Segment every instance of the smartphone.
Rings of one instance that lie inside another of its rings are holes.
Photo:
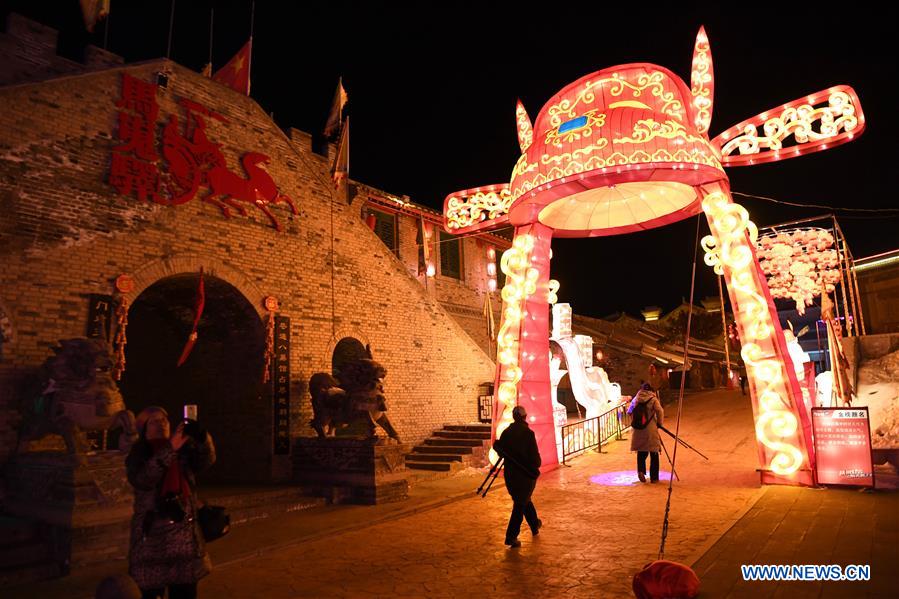
[[[183,419],[188,420],[197,421],[198,407],[196,404],[186,404],[183,408]]]

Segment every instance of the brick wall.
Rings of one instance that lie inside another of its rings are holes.
[[[85,48],[84,63],[77,62],[57,55],[58,32],[54,29],[28,19],[16,13],[10,13],[7,17],[4,33],[0,33],[0,86],[31,81],[37,81],[59,76],[76,74],[123,64],[123,58],[100,48],[90,45]]]
[[[388,202],[375,203],[371,201],[372,196],[386,198],[394,197],[382,191],[364,185],[360,190],[364,203],[360,216],[364,218],[367,207],[384,212],[396,214],[398,243],[397,254],[411,276],[415,277],[430,297],[436,299],[478,345],[492,357],[495,350],[495,341],[489,340],[483,311],[485,296],[488,292],[487,249],[492,246],[496,251],[496,269],[500,268],[499,260],[502,252],[511,245],[511,241],[491,235],[482,237],[463,237],[459,239],[462,270],[461,278],[445,276],[440,267],[440,254],[445,246],[437,241],[442,224],[442,216],[430,209],[410,203],[407,198],[393,200],[405,204],[404,210],[391,210]],[[431,244],[431,261],[435,266],[435,276],[428,278],[419,271],[419,250],[418,237],[422,216],[433,225],[435,238]],[[495,329],[499,328],[502,302],[499,289],[491,293],[491,303],[494,313]]]
[[[313,372],[329,370],[332,346],[345,335],[359,338],[389,370],[385,383],[391,420],[405,440],[418,441],[445,423],[475,421],[477,384],[493,378],[493,362],[359,218],[361,205],[332,197],[327,160],[311,152],[309,135],[294,130],[286,137],[254,101],[167,60],[0,89],[0,226],[0,302],[13,328],[0,365],[0,462],[11,450],[18,420],[16,386],[23,376],[43,362],[58,339],[84,335],[89,293],[111,293],[113,280],[122,272],[133,275],[137,288],[127,296],[132,303],[144,289],[164,277],[200,269],[235,286],[262,315],[262,299],[270,294],[280,299],[282,312],[292,318],[292,394],[291,427],[294,434],[312,434],[307,424],[311,411],[305,383]],[[158,93],[157,134],[169,115],[185,116],[177,101],[184,97],[225,115],[227,123],[208,119],[207,137],[221,145],[231,171],[245,176],[238,159],[246,151],[264,152],[272,158],[267,170],[282,190],[295,201],[300,214],[292,216],[284,203],[271,208],[285,228],[278,234],[261,211],[246,203],[248,215],[225,219],[219,209],[198,199],[173,208],[118,195],[107,182],[111,147],[116,144],[116,107],[123,71],[146,82],[163,70],[170,72],[168,88]],[[335,253],[333,307],[329,258],[332,214]],[[286,473],[284,460],[273,459],[272,470]]]

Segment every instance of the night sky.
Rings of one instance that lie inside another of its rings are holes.
[[[633,12],[607,8],[606,3],[493,3],[322,3],[256,1],[251,95],[281,126],[321,132],[339,76],[343,75],[352,121],[350,177],[439,210],[447,193],[479,185],[507,182],[518,155],[514,110],[516,98],[521,98],[533,119],[551,94],[577,78],[611,65],[647,61],[669,68],[688,81],[695,32],[704,23],[711,42],[716,84],[712,136],[745,118],[835,84],[849,84],[859,93],[868,128],[860,138],[838,148],[778,163],[728,170],[733,190],[792,202],[840,207],[899,208],[894,190],[895,166],[887,140],[899,140],[892,88],[897,82],[896,39],[897,7],[851,3],[740,3],[748,8],[726,10],[709,3],[619,3]],[[561,280],[560,301],[570,301],[577,313],[602,316],[621,310],[634,314],[650,303],[670,310],[689,294],[696,219],[690,219],[659,230],[609,238],[554,241],[553,277]],[[250,0],[220,2],[176,0],[172,59],[199,71],[207,61],[209,46],[209,7],[215,5],[214,64],[217,69],[239,50],[250,34]],[[108,48],[132,62],[165,56],[170,2],[112,1]],[[92,35],[84,31],[77,0],[13,2],[13,9],[61,30],[60,51],[75,57],[86,42],[103,46],[104,24]],[[897,248],[898,212],[877,215],[839,214],[839,219],[857,258]],[[737,196],[759,227],[820,214],[827,210],[783,206]],[[718,293],[715,277],[699,256],[697,298]]]

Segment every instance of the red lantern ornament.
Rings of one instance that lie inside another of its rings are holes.
[[[515,120],[521,154],[506,184],[482,186],[448,195],[444,204],[445,230],[458,234],[514,226],[513,243],[502,263],[507,282],[503,292],[503,320],[498,334],[493,439],[511,423],[512,407],[525,404],[545,468],[558,461],[549,379],[547,311],[551,238],[608,236],[635,232],[668,224],[705,212],[712,234],[702,239],[706,263],[725,279],[737,320],[742,356],[750,378],[763,483],[812,484],[811,428],[799,388],[764,274],[781,277],[773,267],[764,271],[755,252],[758,230],[743,207],[733,203],[724,167],[782,160],[849,141],[864,131],[864,117],[854,90],[839,85],[765,112],[710,139],[714,84],[711,54],[706,32],[700,28],[694,47],[690,85],[666,68],[646,63],[627,64],[597,71],[563,88],[548,101],[532,122],[520,101],[516,107]],[[777,260],[792,261],[792,251],[774,256]],[[804,262],[801,275],[810,275],[809,262]]]

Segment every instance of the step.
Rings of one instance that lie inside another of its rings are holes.
[[[62,567],[57,563],[49,561],[45,561],[17,567],[7,568],[0,568],[0,589],[11,587],[17,585],[23,585],[58,577],[63,575]]]
[[[38,524],[32,521],[8,516],[0,516],[0,548],[10,545],[16,545],[23,542],[40,537]]]
[[[413,453],[427,454],[440,453],[453,453],[461,455],[468,454],[472,454],[474,447],[469,445],[418,445],[413,448]]]
[[[436,471],[450,471],[453,464],[450,462],[419,462],[410,462],[406,464],[407,469],[431,470]]]
[[[5,569],[16,568],[45,561],[50,561],[51,555],[51,550],[49,543],[45,543],[38,540],[32,540],[32,541],[6,546],[0,549],[0,567]]]
[[[448,462],[451,461],[461,462],[463,458],[461,454],[437,453],[411,453],[406,456],[406,463],[407,465],[413,462],[434,461]]]
[[[490,431],[452,431],[442,430],[440,431],[435,431],[432,436],[442,438],[472,439],[490,440]]]
[[[492,428],[490,424],[471,424],[467,425],[445,425],[443,430],[450,431],[477,432],[490,432]]]
[[[229,508],[236,509],[243,507],[254,507],[262,505],[295,501],[310,499],[299,486],[293,485],[273,486],[269,487],[261,486],[224,486],[210,486],[203,489],[202,498],[211,504],[222,505]]]
[[[461,446],[478,447],[482,446],[482,440],[476,439],[475,440],[469,439],[452,439],[436,438],[432,437],[425,440],[425,445],[440,446]]]
[[[295,485],[268,487],[256,487],[224,486],[207,488],[200,498],[212,505],[225,507],[233,525],[241,525],[246,523],[294,512],[306,510],[325,505],[326,501],[323,497],[310,496],[303,488]]]
[[[240,525],[260,520],[281,516],[288,513],[303,511],[326,505],[327,501],[324,497],[307,497],[300,501],[290,501],[264,504],[252,506],[242,506],[232,509],[227,509],[232,525]]]

